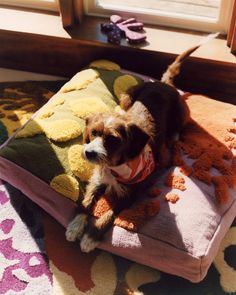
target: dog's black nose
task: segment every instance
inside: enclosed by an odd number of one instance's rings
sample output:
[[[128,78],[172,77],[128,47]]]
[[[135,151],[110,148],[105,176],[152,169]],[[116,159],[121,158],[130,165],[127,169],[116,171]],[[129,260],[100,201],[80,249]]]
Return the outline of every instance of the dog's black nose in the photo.
[[[97,153],[93,151],[85,151],[85,155],[88,160],[92,160],[96,159],[97,155]]]

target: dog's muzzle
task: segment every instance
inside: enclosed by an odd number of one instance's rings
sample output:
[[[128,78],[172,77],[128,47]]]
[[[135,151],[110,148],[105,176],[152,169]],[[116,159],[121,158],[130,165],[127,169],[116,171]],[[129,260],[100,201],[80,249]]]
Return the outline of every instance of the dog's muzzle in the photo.
[[[98,163],[103,160],[107,155],[107,153],[103,145],[103,143],[102,138],[98,137],[89,143],[84,145],[84,155],[87,160],[91,162]]]
[[[98,154],[94,151],[85,151],[85,153],[84,153],[87,160],[91,161],[95,161],[97,158]]]

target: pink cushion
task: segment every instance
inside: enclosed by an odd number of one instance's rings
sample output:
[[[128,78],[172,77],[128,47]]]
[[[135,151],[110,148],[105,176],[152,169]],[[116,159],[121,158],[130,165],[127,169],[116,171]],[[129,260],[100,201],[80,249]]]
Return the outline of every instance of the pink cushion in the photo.
[[[185,180],[186,191],[180,191],[176,189],[169,188],[164,185],[166,174],[170,172],[169,170],[158,179],[156,185],[162,192],[159,197],[161,204],[161,209],[159,214],[150,220],[142,227],[138,233],[128,231],[115,225],[106,235],[105,238],[99,245],[100,248],[129,259],[187,279],[193,282],[199,282],[205,277],[210,266],[218,250],[220,243],[231,224],[236,214],[236,188],[229,189],[229,200],[223,205],[219,205],[216,200],[213,185],[208,185],[192,177],[183,176]],[[49,213],[60,223],[65,227],[75,214],[76,204],[72,201],[64,197],[52,189],[48,184],[31,173],[5,158],[0,157],[0,178],[10,183],[21,191]],[[164,196],[169,191],[179,194],[180,198],[178,202],[174,204],[165,201]],[[171,167],[175,174],[179,174],[179,167]],[[191,159],[185,158],[187,164],[191,165]],[[48,104],[53,103],[53,99]],[[217,171],[212,171],[213,175]]]
[[[185,177],[186,181],[187,190],[181,193],[181,198],[175,205],[162,200],[160,213],[146,224],[138,233],[130,232],[122,228],[116,226],[107,233],[103,242],[99,244],[99,248],[106,250],[110,252],[174,275],[180,276],[193,282],[199,282],[206,276],[207,272],[217,253],[220,243],[230,226],[236,214],[236,189],[230,190],[230,199],[225,206],[218,206],[214,197],[213,188],[203,184],[202,182]],[[7,181],[18,188],[51,215],[60,223],[66,227],[74,215],[76,207],[75,203],[63,197],[57,193],[47,184],[27,171],[0,156],[0,178]],[[158,182],[158,187],[162,189],[163,194],[170,190],[161,183],[161,178]]]

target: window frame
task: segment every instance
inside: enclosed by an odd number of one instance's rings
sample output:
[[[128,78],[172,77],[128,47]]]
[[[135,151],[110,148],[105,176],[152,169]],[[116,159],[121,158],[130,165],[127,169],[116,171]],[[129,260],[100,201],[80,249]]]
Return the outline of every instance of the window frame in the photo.
[[[231,19],[230,23],[229,30],[227,38],[227,44],[230,48],[231,52],[234,54],[236,54],[236,0],[234,0],[234,4],[233,6]]]
[[[0,0],[0,5],[12,6],[17,7],[27,8],[44,10],[53,11],[59,11],[59,7],[58,0],[53,0],[53,2],[49,1],[37,0]]]
[[[99,16],[108,17],[113,14],[120,14],[125,17],[133,16],[135,15],[141,21],[151,24],[167,26],[207,32],[216,32],[227,33],[229,28],[231,12],[233,7],[233,0],[221,0],[220,9],[218,20],[213,19],[205,17],[188,15],[184,15],[177,13],[170,13],[162,11],[158,11],[154,13],[147,9],[133,8],[127,6],[123,7],[118,5],[104,5],[103,8],[96,5],[97,0],[84,0],[84,4],[85,14],[93,16]],[[158,21],[155,19],[158,15]]]

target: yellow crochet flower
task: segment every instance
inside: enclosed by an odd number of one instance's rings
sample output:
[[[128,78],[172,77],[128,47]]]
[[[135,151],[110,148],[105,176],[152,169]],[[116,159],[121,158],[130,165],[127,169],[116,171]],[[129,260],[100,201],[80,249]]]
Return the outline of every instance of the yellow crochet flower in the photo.
[[[68,152],[68,159],[70,167],[73,173],[83,181],[88,181],[93,173],[94,165],[93,165],[84,159],[82,155],[83,147],[82,145],[77,144],[72,146],[71,146]]]
[[[50,139],[60,142],[64,142],[75,138],[81,135],[82,131],[80,125],[77,121],[70,119],[60,119],[62,120],[51,121],[43,124],[43,128],[47,137]]]
[[[79,196],[79,185],[77,180],[73,177],[69,175],[65,174],[61,174],[55,177],[54,177],[50,183],[50,185],[54,190],[68,198],[74,201],[77,201]]]
[[[56,106],[64,104],[65,100],[65,98],[61,96],[54,96],[52,103],[53,106]]]
[[[68,92],[74,90],[78,90],[86,88],[90,83],[94,81],[99,77],[99,73],[96,71],[92,69],[86,69],[88,70],[84,70],[78,73],[68,82],[60,89],[60,92],[64,92],[62,93]]]
[[[111,71],[114,70],[118,71],[120,70],[120,66],[117,64],[108,60],[96,60],[89,64],[91,65],[88,66],[100,69],[111,70]]]
[[[127,93],[128,90],[132,87],[138,85],[138,82],[133,76],[129,75],[123,75],[119,77],[115,80],[113,87],[114,91],[114,92],[117,98],[119,99],[121,94],[123,93]]]
[[[42,111],[44,112],[42,112],[38,115],[40,119],[46,119],[50,117],[54,114],[54,110],[49,108],[47,110],[46,108]]]
[[[75,102],[71,102],[69,105],[74,114],[80,118],[85,119],[89,117],[94,114],[99,113],[105,113],[110,111],[109,107],[99,98],[93,97],[89,97],[87,98],[83,98],[79,99]]]

